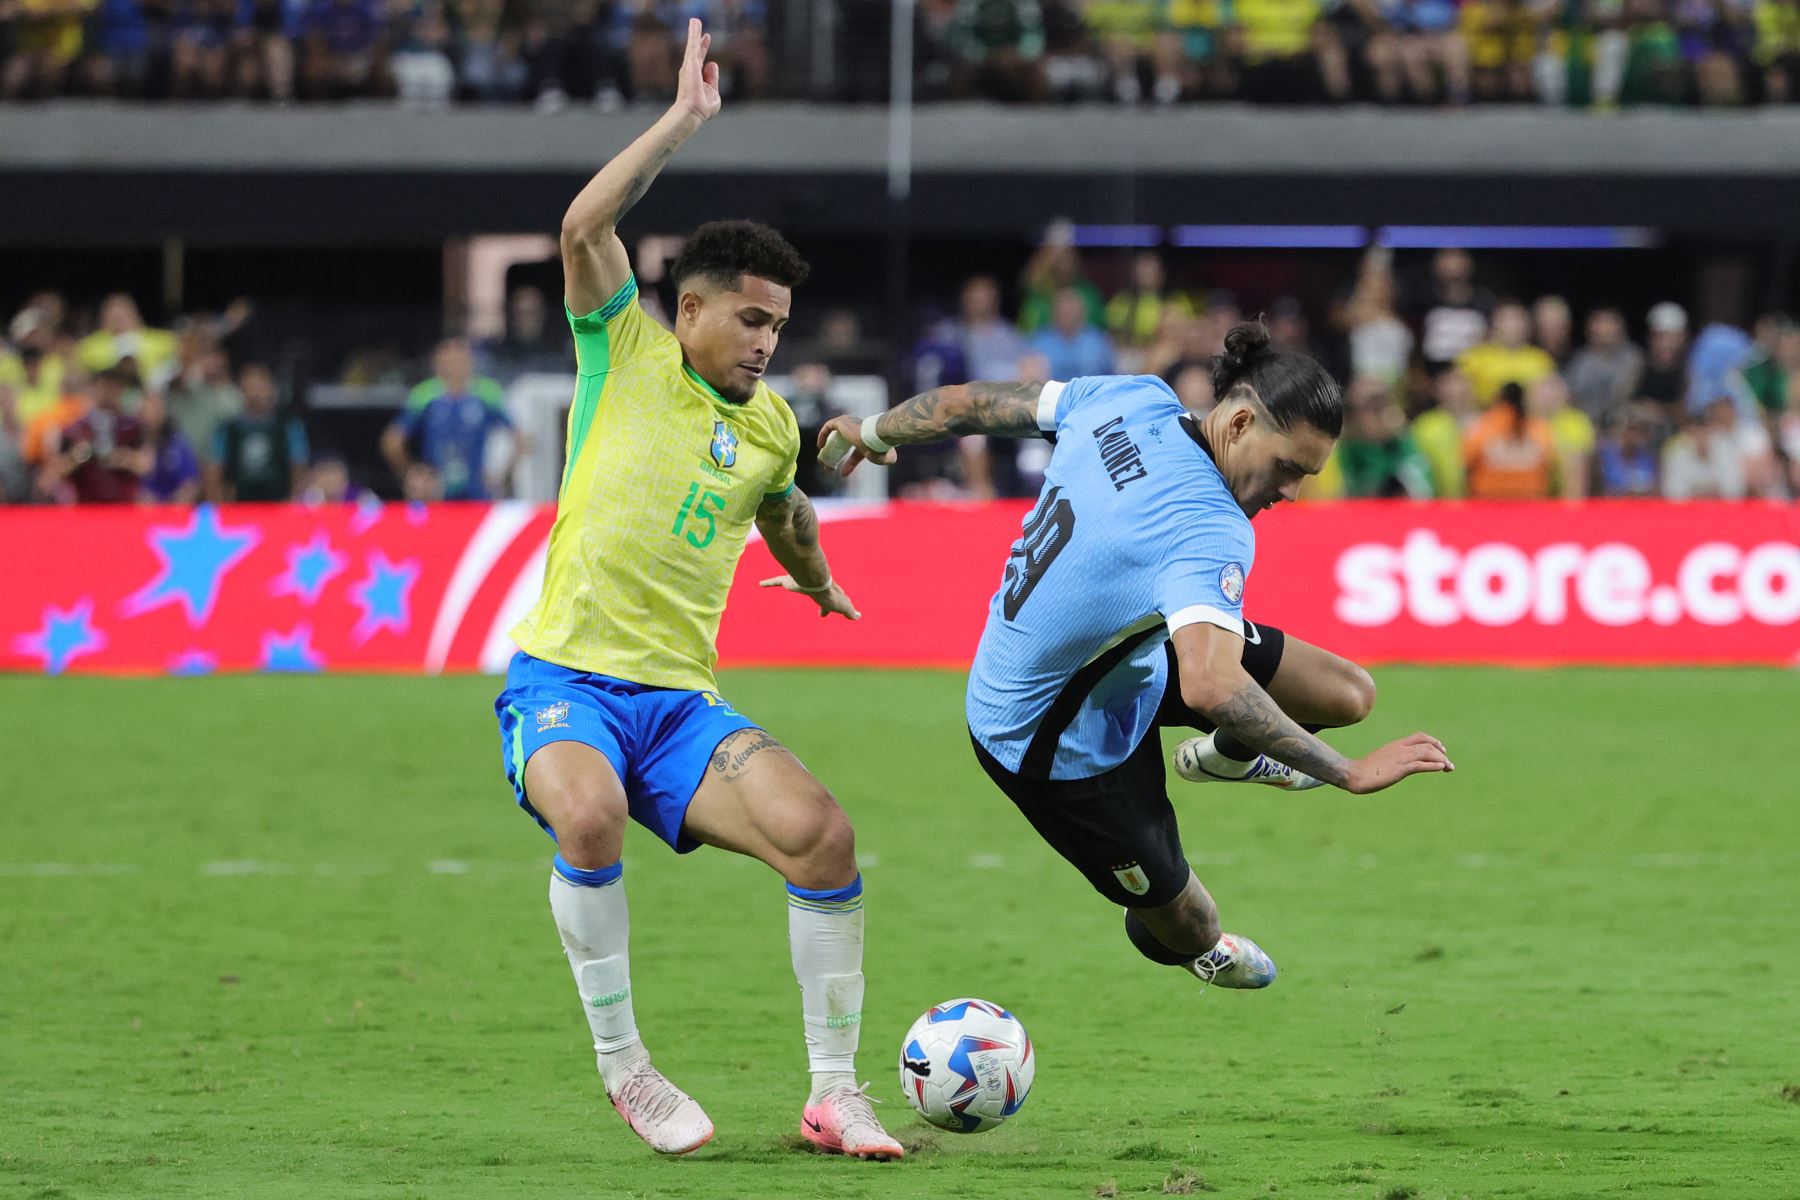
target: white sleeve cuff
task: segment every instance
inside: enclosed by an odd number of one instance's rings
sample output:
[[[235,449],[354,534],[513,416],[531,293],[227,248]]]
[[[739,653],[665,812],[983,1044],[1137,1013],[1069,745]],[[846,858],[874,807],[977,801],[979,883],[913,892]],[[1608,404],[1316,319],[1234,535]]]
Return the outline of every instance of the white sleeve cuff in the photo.
[[[1198,623],[1207,623],[1228,631],[1241,638],[1244,634],[1244,624],[1241,618],[1208,605],[1191,605],[1171,614],[1167,619],[1167,625],[1171,636],[1182,627]]]
[[[1054,433],[1058,427],[1057,416],[1058,401],[1066,383],[1057,381],[1049,381],[1044,384],[1038,400],[1037,423],[1041,431]]]

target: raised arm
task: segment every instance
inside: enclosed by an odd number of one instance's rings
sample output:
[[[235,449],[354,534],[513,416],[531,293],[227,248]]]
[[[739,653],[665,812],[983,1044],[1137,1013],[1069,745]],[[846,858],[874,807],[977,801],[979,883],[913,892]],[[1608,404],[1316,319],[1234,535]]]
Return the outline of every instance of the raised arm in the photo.
[[[676,150],[707,120],[719,112],[718,65],[704,61],[711,42],[695,18],[690,23],[675,103],[653,126],[607,164],[579,193],[564,215],[560,240],[565,279],[565,298],[571,312],[580,317],[601,307],[631,278],[629,259],[615,229],[621,217],[640,199]]]
[[[835,431],[850,443],[852,450],[836,468],[846,477],[864,458],[882,465],[894,462],[892,447],[929,443],[969,434],[1022,438],[1044,436],[1039,420],[1039,405],[1046,383],[1038,382],[974,382],[937,388],[915,396],[868,421],[846,416],[836,417],[819,431],[818,444],[822,449]]]

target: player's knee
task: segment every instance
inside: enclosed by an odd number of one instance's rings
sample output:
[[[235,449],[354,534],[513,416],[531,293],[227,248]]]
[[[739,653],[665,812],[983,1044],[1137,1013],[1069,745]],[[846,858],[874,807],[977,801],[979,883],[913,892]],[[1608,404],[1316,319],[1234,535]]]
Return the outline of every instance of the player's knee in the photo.
[[[1376,684],[1367,670],[1357,664],[1346,662],[1333,699],[1332,725],[1339,727],[1353,726],[1368,718],[1376,702]]]
[[[608,866],[619,859],[628,812],[624,801],[609,789],[582,790],[577,788],[562,790],[552,803],[557,816],[552,821],[561,855],[573,865],[586,869]]]
[[[780,869],[789,882],[799,887],[814,888],[844,886],[856,875],[854,830],[847,815],[829,794],[821,790],[820,796],[810,804],[804,817],[796,823]]]

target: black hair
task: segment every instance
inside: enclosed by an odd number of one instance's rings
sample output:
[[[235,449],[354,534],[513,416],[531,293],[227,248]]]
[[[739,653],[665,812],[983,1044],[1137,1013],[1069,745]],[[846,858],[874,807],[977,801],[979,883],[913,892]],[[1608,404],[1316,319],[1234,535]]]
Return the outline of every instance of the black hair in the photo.
[[[779,232],[763,224],[746,220],[724,220],[703,224],[688,238],[670,270],[670,277],[678,287],[696,275],[721,288],[735,289],[746,274],[792,288],[804,281],[810,272],[809,264]]]
[[[1251,390],[1279,429],[1288,431],[1300,421],[1335,439],[1342,434],[1344,407],[1340,386],[1311,356],[1272,350],[1268,328],[1259,320],[1237,323],[1225,336],[1225,352],[1217,358],[1213,371],[1214,392],[1221,402],[1230,398],[1231,390],[1241,385]]]

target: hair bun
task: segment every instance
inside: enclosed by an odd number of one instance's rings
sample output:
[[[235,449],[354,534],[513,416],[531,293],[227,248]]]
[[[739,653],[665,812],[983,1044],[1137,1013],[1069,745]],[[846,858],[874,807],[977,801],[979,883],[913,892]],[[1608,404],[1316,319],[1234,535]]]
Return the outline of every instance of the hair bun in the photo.
[[[1267,327],[1259,320],[1248,320],[1235,325],[1225,334],[1223,352],[1215,362],[1214,379],[1215,392],[1220,398],[1256,364],[1274,356]]]

